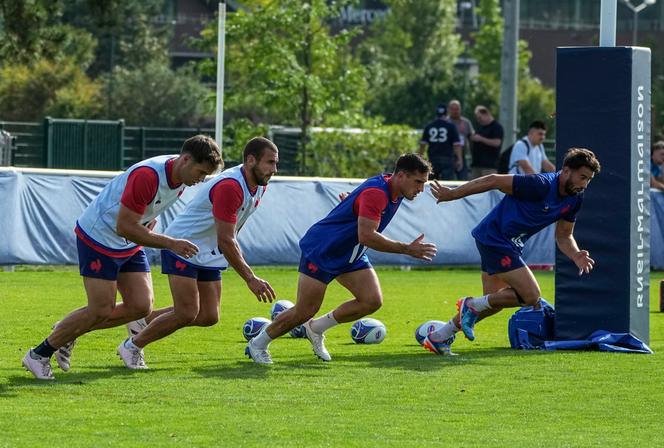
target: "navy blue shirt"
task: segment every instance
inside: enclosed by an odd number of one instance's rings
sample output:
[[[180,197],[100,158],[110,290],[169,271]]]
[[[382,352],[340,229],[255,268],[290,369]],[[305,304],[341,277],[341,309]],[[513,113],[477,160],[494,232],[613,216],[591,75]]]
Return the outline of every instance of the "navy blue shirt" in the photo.
[[[430,123],[424,128],[422,137],[420,142],[428,144],[428,158],[433,163],[438,160],[443,159],[448,159],[454,157],[454,144],[460,144],[461,142],[458,131],[457,126],[453,123],[442,118],[438,118]]]
[[[496,207],[473,229],[472,234],[477,241],[485,245],[515,249],[520,253],[528,238],[553,223],[561,219],[574,222],[583,202],[583,193],[571,196],[561,196],[558,191],[560,172],[513,176],[513,191],[511,195],[506,195]]]
[[[303,256],[328,273],[335,274],[341,273],[352,264],[362,259],[368,262],[368,258],[366,254],[367,247],[360,244],[358,238],[358,218],[353,207],[357,196],[363,191],[370,188],[377,188],[383,191],[387,197],[387,206],[382,212],[377,232],[382,232],[393,218],[399,207],[403,198],[392,201],[387,180],[388,176],[380,175],[368,179],[355,189],[347,198],[342,201],[324,218],[312,226],[301,239],[299,243]]]

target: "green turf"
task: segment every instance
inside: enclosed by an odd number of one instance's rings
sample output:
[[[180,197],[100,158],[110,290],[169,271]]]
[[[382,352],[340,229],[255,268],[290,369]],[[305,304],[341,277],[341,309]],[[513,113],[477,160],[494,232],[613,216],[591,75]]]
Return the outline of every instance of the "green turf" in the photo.
[[[664,389],[661,378],[664,362],[661,355],[520,352],[507,349],[507,311],[480,324],[476,343],[460,340],[454,346],[460,357],[441,358],[424,351],[413,339],[414,327],[428,319],[446,319],[452,314],[455,297],[480,293],[479,275],[472,270],[411,271],[379,269],[386,304],[374,315],[388,326],[388,338],[378,346],[357,346],[350,341],[348,323],[328,331],[328,346],[334,361],[326,364],[314,358],[307,341],[285,337],[272,344],[273,367],[258,366],[243,357],[242,323],[249,317],[269,315],[269,305],[258,304],[234,273],[225,274],[222,320],[215,328],[186,329],[146,349],[149,371],[134,372],[124,369],[114,350],[124,336],[124,327],[89,334],[79,340],[69,374],[55,369],[56,382],[37,382],[19,366],[26,349],[42,341],[55,321],[84,302],[80,278],[75,271],[0,273],[0,446],[363,446],[658,446],[661,442]],[[294,299],[296,273],[294,269],[258,269],[258,273],[272,283],[281,298]],[[651,300],[651,347],[657,352],[664,350],[664,314],[656,313],[655,286]],[[322,310],[326,312],[348,296],[339,286],[331,286]],[[169,295],[164,276],[155,274],[157,305],[168,305]],[[552,297],[553,274],[539,273],[544,297]],[[663,274],[653,274],[652,283],[658,285]]]

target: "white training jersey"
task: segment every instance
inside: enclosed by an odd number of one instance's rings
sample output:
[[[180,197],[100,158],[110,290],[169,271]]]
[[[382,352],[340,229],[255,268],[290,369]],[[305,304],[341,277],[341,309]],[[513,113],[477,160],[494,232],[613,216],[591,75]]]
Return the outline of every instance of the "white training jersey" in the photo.
[[[186,259],[176,256],[183,261],[197,268],[216,269],[224,269],[228,268],[228,263],[218,247],[216,226],[211,195],[214,187],[223,180],[232,179],[238,183],[243,193],[243,200],[237,211],[236,234],[241,229],[251,214],[253,214],[258,206],[266,188],[259,186],[252,196],[243,173],[242,164],[228,169],[224,171],[211,180],[202,185],[183,211],[171,223],[164,232],[168,236],[179,239],[185,239],[199,246],[199,252],[193,257]]]
[[[137,244],[122,237],[117,234],[117,219],[121,204],[121,199],[130,174],[138,168],[149,167],[157,173],[159,181],[157,192],[143,214],[141,221],[144,225],[153,220],[176,201],[185,189],[184,183],[172,189],[168,181],[166,170],[166,161],[178,157],[177,155],[165,155],[148,159],[131,166],[127,171],[114,178],[89,205],[77,222],[77,227],[83,232],[85,237],[105,249],[109,249],[114,252],[123,252],[136,248]]]

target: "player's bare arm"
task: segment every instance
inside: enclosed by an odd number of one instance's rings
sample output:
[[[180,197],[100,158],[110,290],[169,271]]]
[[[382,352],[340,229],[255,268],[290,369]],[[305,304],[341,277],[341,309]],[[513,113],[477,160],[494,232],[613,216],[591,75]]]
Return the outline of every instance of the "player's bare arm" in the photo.
[[[382,252],[407,254],[412,257],[429,261],[436,255],[436,247],[434,243],[423,242],[424,236],[423,234],[410,243],[406,243],[392,240],[384,236],[378,232],[379,222],[365,217],[358,217],[358,240],[360,244],[375,250]]]
[[[589,256],[589,252],[585,250],[580,250],[573,236],[574,223],[564,220],[559,220],[556,225],[555,237],[558,248],[569,258],[575,263],[579,270],[579,275],[590,273],[594,266],[594,260]]]
[[[139,245],[156,248],[163,248],[168,249],[177,254],[186,258],[193,256],[198,252],[198,247],[187,240],[176,239],[154,232],[153,229],[156,222],[145,225],[141,223],[142,216],[121,204],[117,219],[116,230],[118,235]]]
[[[251,268],[246,262],[242,254],[236,238],[235,223],[231,223],[216,219],[217,239],[218,246],[221,251],[228,262],[246,283],[248,288],[254,293],[259,301],[266,302],[272,302],[276,296],[274,290],[268,282],[256,276]]]
[[[484,192],[495,189],[497,189],[506,194],[512,194],[512,187],[513,175],[507,175],[491,174],[470,181],[457,188],[446,187],[435,180],[431,185],[431,189],[432,195],[436,198],[438,203],[450,201],[463,198],[467,196]]]

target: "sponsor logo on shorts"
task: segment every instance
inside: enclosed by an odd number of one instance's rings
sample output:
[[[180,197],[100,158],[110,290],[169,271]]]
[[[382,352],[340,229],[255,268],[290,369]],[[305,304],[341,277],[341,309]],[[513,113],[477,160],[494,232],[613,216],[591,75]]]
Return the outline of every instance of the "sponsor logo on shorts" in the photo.
[[[568,213],[572,205],[568,204],[561,209],[561,214],[564,215]]]
[[[318,267],[314,264],[311,262],[309,262],[307,266],[307,268],[310,272],[315,273],[318,271]]]
[[[500,263],[503,268],[507,268],[511,266],[512,262],[511,258],[508,256],[504,256],[500,261]]]

